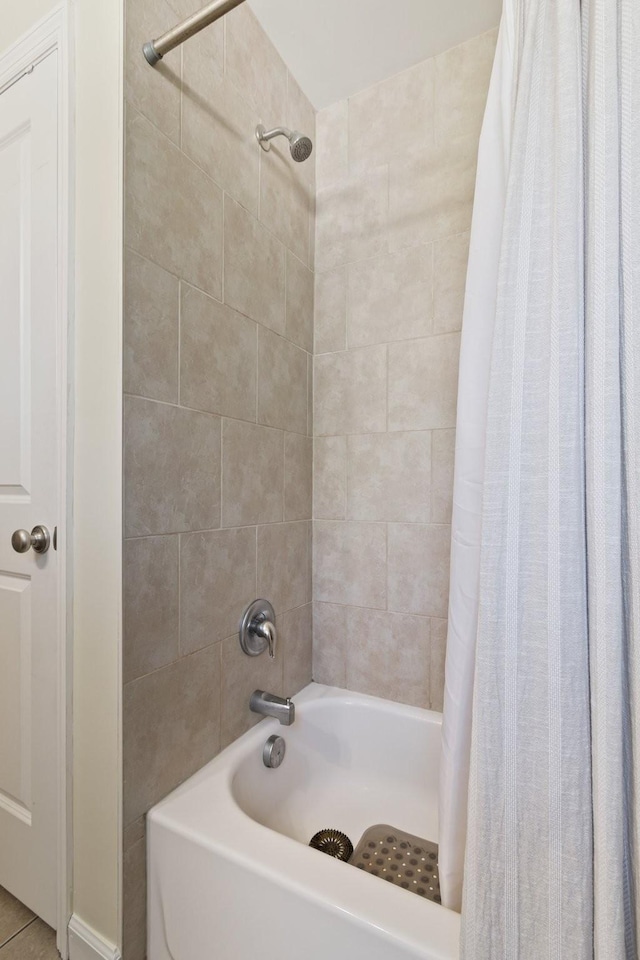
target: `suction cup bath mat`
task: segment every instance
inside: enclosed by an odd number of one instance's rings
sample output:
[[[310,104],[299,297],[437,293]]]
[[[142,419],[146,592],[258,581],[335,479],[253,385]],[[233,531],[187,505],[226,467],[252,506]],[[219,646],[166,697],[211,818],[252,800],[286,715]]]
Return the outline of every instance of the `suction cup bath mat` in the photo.
[[[438,867],[438,845],[422,838],[406,833],[386,824],[378,824],[366,830],[349,860],[350,864],[436,903],[441,903]]]

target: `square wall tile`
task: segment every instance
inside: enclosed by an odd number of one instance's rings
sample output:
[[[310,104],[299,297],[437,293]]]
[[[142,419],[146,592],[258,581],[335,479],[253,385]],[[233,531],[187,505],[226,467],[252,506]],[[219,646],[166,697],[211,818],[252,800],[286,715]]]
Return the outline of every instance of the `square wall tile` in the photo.
[[[431,664],[430,619],[380,611],[348,608],[347,618],[349,642],[347,646],[347,689],[427,709],[430,701],[430,668]]]
[[[350,179],[345,179],[318,188],[316,195],[315,240],[315,261],[314,268],[317,273],[325,273],[345,265],[349,262],[349,235],[352,228],[350,218],[353,207],[351,197],[354,187]]]
[[[314,423],[316,436],[329,436],[385,432],[387,425],[387,361],[386,346],[380,345],[341,353],[316,356],[314,364]]]
[[[215,416],[152,401],[129,397],[125,399],[124,462],[125,537],[135,537],[216,528],[220,525],[220,449],[221,421]]]
[[[436,89],[436,136],[439,142],[450,141],[463,136],[472,136],[478,139],[480,134],[497,41],[497,30],[491,30],[450,49],[435,57]]]
[[[307,431],[307,354],[289,341],[261,327],[258,336],[258,421],[266,425],[306,435]]]
[[[386,605],[386,528],[384,524],[336,521],[315,521],[313,539],[314,601],[334,603],[384,609]]]
[[[286,292],[286,337],[308,352],[313,352],[314,292],[314,274],[302,261],[287,251]]]
[[[428,59],[354,95],[349,100],[349,160],[351,171],[381,164],[388,161],[398,154],[405,154],[407,150],[426,149],[434,143],[434,88],[435,72],[433,59]]]
[[[349,203],[347,207],[348,217],[348,232],[347,257],[349,262],[375,257],[387,251],[389,242],[389,169],[387,165],[382,165],[367,170],[350,177]]]
[[[181,537],[180,588],[180,647],[183,654],[195,651],[232,635],[236,630],[243,612],[256,596],[256,527],[249,527],[202,533],[187,534]]]
[[[346,519],[347,513],[347,438],[340,436],[334,437],[315,437],[314,442],[314,519]]]
[[[180,348],[180,402],[184,405],[224,416],[252,421],[256,421],[257,325],[244,316],[193,288],[182,283],[181,292]]]
[[[317,139],[316,156],[316,175],[317,187],[320,189],[344,180],[348,177],[349,170],[348,161],[348,104],[347,100],[342,100],[318,112],[316,119],[316,135]]]
[[[259,170],[260,157],[255,136],[258,114],[242,97],[231,82],[211,68],[211,59],[207,54],[209,37],[207,29],[183,46],[184,77],[182,96],[182,150],[209,174],[225,191],[256,217],[258,212]]]
[[[313,145],[313,151],[310,157],[302,163],[297,165],[296,169],[299,176],[311,186],[311,195],[315,195],[317,146],[316,123],[316,110],[303,91],[294,76],[288,70],[287,79],[287,113],[286,124],[290,129],[300,131],[305,135],[311,138]]]
[[[342,351],[346,349],[347,267],[339,267],[324,273],[315,273],[315,312],[314,317],[315,353],[318,354]]]
[[[125,5],[124,98],[137,110],[146,116],[153,124],[175,143],[179,145],[180,131],[181,50],[170,51],[152,71],[141,52],[143,44],[152,36],[157,37],[176,24],[176,12],[166,0],[136,0]]]
[[[226,15],[224,19],[226,30],[226,74],[242,95],[258,112],[264,123],[269,127],[277,126],[285,115],[287,96],[287,68],[252,11],[247,5],[243,4]]]
[[[374,257],[387,252],[389,247],[389,167],[385,165],[361,172],[349,178],[318,190],[316,206],[316,271],[324,272],[347,263]]]
[[[313,657],[312,674],[315,682],[343,688],[347,688],[346,669],[346,657],[349,640],[347,621],[348,606],[313,602]]]
[[[123,707],[124,749],[124,825],[131,823],[216,755],[220,748],[220,645],[216,644],[190,656],[181,658],[172,664],[125,685]]]
[[[124,587],[123,610],[123,677],[125,683],[151,672],[176,660],[179,655],[179,597],[178,592],[179,536],[166,536],[123,541],[123,583]]]
[[[312,605],[310,603],[284,613],[278,620],[279,641],[282,645],[284,669],[284,684],[285,696],[292,697],[310,683],[312,678]]]
[[[311,266],[309,250],[309,220],[311,212],[311,187],[295,168],[298,166],[291,157],[288,143],[275,141],[268,152],[260,150],[260,221],[297,257],[307,265]]]
[[[455,430],[437,430],[432,433],[432,501],[431,522],[448,524],[451,522],[453,495],[455,451]]]
[[[455,428],[456,417],[460,334],[447,334],[416,341],[391,344],[389,348],[389,430],[412,430]]]
[[[447,236],[464,232],[470,229],[474,194],[478,137],[470,137],[453,142],[447,142],[431,150],[397,158],[390,163],[389,204],[389,246],[392,251],[440,239]]]
[[[451,531],[449,525],[397,524],[388,524],[388,608],[393,611],[432,617],[447,617],[448,605]]]
[[[349,265],[348,323],[347,335],[349,348],[428,336],[433,332],[433,247],[429,244],[410,248],[402,252],[359,262]]]
[[[431,710],[443,711],[444,703],[445,677],[446,650],[448,623],[447,619],[431,619],[431,682],[430,686]]]
[[[429,522],[431,516],[431,433],[417,432],[378,434],[363,436],[349,436],[348,441],[348,516],[349,520]]]
[[[309,555],[311,547],[311,525],[309,521],[300,521],[262,526],[258,528],[258,595],[267,599],[272,603],[277,616],[309,602],[311,598],[311,587],[309,571]]]
[[[225,419],[223,426],[223,438],[222,525],[226,527],[240,526],[281,521],[283,517],[284,483],[284,434],[280,431],[262,426]]]
[[[144,838],[146,833],[146,815],[141,816],[123,828],[123,832],[122,845],[125,852],[140,840]]]
[[[281,243],[254,217],[231,199],[225,198],[225,209],[224,245],[225,253],[225,302],[238,311],[279,333],[285,333],[285,250]]]
[[[312,516],[313,463],[313,441],[311,437],[301,436],[297,434],[285,434],[285,520],[310,520]]]
[[[222,191],[208,176],[145,118],[130,108],[127,112],[125,178],[125,242],[139,253],[218,299],[222,299],[222,242],[223,214]]]
[[[175,403],[178,398],[179,294],[179,282],[176,277],[130,250],[125,250],[124,307],[124,392]]]
[[[124,850],[123,859],[123,955],[129,960],[146,960],[147,905],[146,840],[144,836],[136,842]]]
[[[265,690],[278,696],[285,696],[283,673],[284,658],[281,650],[273,661],[266,653],[258,657],[249,657],[241,649],[237,632],[221,644],[222,670],[221,731],[221,748],[227,746],[264,718],[251,711],[249,706],[251,694],[256,690]]]
[[[469,233],[464,233],[437,241],[434,245],[434,333],[444,333],[460,331],[462,327],[467,268],[469,255]]]

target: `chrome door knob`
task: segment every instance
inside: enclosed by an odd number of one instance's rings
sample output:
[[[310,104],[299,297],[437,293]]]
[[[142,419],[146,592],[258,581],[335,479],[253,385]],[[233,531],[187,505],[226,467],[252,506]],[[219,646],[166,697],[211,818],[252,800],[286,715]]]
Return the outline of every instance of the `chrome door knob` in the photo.
[[[19,529],[14,532],[11,538],[12,548],[19,553],[25,553],[32,548],[36,553],[43,554],[47,552],[50,546],[51,539],[50,534],[47,528],[41,525],[36,525],[29,534],[28,530]]]

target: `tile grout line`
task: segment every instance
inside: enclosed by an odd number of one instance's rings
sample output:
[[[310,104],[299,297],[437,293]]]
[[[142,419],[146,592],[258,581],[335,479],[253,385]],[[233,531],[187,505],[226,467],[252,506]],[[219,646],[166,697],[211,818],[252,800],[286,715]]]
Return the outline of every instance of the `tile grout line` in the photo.
[[[177,533],[178,543],[178,557],[177,580],[178,623],[178,658],[181,658],[183,654],[182,637],[182,576],[182,533]]]
[[[178,282],[178,313],[177,336],[177,405],[182,407],[181,360],[182,330],[182,315],[183,293],[183,281],[181,277]]]
[[[388,342],[385,346],[385,384],[386,388],[385,401],[385,420],[386,428],[384,432],[388,435],[390,431],[389,428],[389,369],[390,365],[389,358],[389,345]]]
[[[35,915],[21,927],[12,934],[4,941],[0,945],[0,952],[17,937],[21,934],[31,925],[39,918]]]
[[[388,613],[390,611],[389,602],[389,529],[390,524],[387,522],[385,525],[385,609]]]
[[[138,394],[126,392],[122,395],[127,398],[179,409],[189,412],[199,414],[222,421],[227,420],[236,423],[240,423],[252,426],[262,427],[266,430],[291,433],[299,437],[307,437],[307,433],[298,430],[276,426],[266,423],[243,419],[225,414],[216,413],[195,407],[187,406],[174,401],[163,400]],[[409,432],[419,432],[417,431],[406,431]]]
[[[221,301],[228,307],[226,300],[226,222],[227,200],[227,193],[223,190],[222,201],[222,219],[221,242]]]
[[[286,438],[286,434],[283,430],[282,460],[283,468],[282,499],[282,512],[283,522],[287,521],[286,512],[286,496],[287,474]]]
[[[345,485],[344,506],[344,522],[348,522],[350,520],[349,513],[349,498],[350,476],[350,437],[348,434],[345,438],[345,455],[344,478]]]

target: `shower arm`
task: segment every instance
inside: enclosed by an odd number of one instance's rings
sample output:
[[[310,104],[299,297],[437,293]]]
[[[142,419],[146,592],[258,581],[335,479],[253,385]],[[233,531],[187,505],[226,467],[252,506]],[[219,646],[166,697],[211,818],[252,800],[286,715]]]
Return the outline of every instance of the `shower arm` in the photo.
[[[214,0],[203,8],[172,28],[157,39],[146,42],[143,46],[143,52],[147,62],[154,67],[163,57],[167,53],[244,2],[244,0]]]
[[[261,124],[257,132],[257,137],[260,142],[268,142],[281,135],[290,140],[292,136],[292,131],[285,127],[277,127],[267,132]]]

